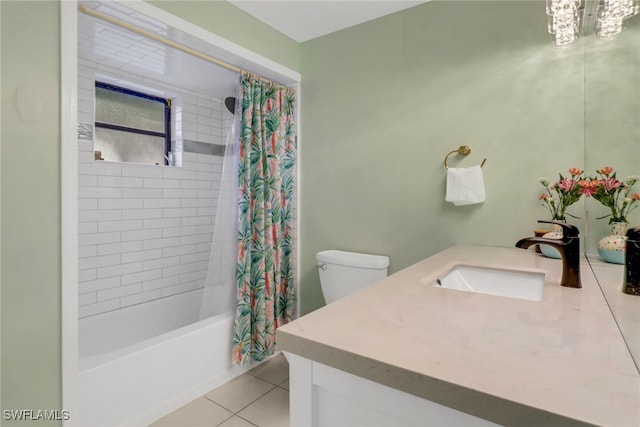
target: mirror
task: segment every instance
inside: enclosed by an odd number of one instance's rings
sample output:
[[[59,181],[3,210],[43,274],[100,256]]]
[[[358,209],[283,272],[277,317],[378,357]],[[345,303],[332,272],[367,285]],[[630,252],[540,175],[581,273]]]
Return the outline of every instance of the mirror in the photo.
[[[638,326],[640,323],[640,312],[637,305],[640,304],[640,297],[626,294],[621,291],[623,279],[623,270],[622,266],[617,265],[604,262],[597,256],[589,256],[588,261],[621,333],[637,368],[640,370],[640,334],[638,334]]]
[[[640,16],[624,21],[625,27],[622,33],[610,40],[603,40],[592,34],[579,40],[578,43],[583,45],[585,57],[585,168],[587,176],[596,176],[596,170],[606,166],[612,166],[618,173],[617,178],[621,180],[631,175],[640,175]],[[608,209],[593,199],[585,199],[586,216],[585,229],[583,233],[585,240],[585,250],[587,254],[598,254],[597,246],[600,239],[611,232],[607,219],[595,219],[608,213]],[[628,216],[629,225],[640,225],[640,206]],[[640,193],[640,182],[633,187],[634,192]]]

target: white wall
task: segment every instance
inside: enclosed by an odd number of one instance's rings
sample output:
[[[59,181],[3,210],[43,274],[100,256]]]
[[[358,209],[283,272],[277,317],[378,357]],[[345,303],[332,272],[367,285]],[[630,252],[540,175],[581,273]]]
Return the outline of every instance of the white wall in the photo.
[[[204,287],[209,261],[223,157],[205,154],[183,153],[183,167],[175,167],[99,161],[94,161],[92,136],[84,134],[78,138],[79,272],[79,317],[84,317]],[[206,143],[223,143],[232,116],[224,110],[222,101],[205,95],[192,93],[158,82],[149,82],[147,78],[143,83],[164,91],[179,102],[173,103],[181,109],[182,120],[174,126],[183,139]],[[94,121],[94,78],[97,73],[130,82],[143,82],[142,78],[83,60],[79,67],[79,123],[90,130]]]

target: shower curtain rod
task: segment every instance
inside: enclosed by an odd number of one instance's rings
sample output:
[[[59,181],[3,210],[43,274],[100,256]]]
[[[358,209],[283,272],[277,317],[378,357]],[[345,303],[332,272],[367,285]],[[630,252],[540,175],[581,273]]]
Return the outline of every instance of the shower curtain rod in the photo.
[[[173,48],[177,49],[186,53],[227,69],[245,75],[254,75],[262,81],[284,87],[290,90],[292,89],[280,83],[263,77],[203,53],[158,35],[139,28],[125,22],[120,21],[112,17],[99,12],[82,5],[78,5],[78,10],[83,13],[136,33],[145,37],[150,38],[161,43]]]

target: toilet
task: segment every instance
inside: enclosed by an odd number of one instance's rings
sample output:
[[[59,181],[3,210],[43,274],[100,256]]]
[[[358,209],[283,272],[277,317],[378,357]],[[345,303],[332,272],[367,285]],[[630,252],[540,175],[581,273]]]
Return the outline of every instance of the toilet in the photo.
[[[325,301],[328,304],[352,293],[386,277],[388,272],[389,258],[384,256],[334,250],[319,251],[316,256],[322,291]]]

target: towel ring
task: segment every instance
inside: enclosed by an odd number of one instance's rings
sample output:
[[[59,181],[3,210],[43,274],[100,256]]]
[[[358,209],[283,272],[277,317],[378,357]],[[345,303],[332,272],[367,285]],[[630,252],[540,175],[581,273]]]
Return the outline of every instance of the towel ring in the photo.
[[[460,155],[465,156],[469,155],[471,151],[471,148],[467,145],[462,145],[457,149],[452,151],[447,154],[444,160],[444,165],[446,169],[448,169],[448,165],[447,163],[448,159],[452,154],[456,153]],[[483,167],[486,162],[486,157],[482,162],[480,166]]]

